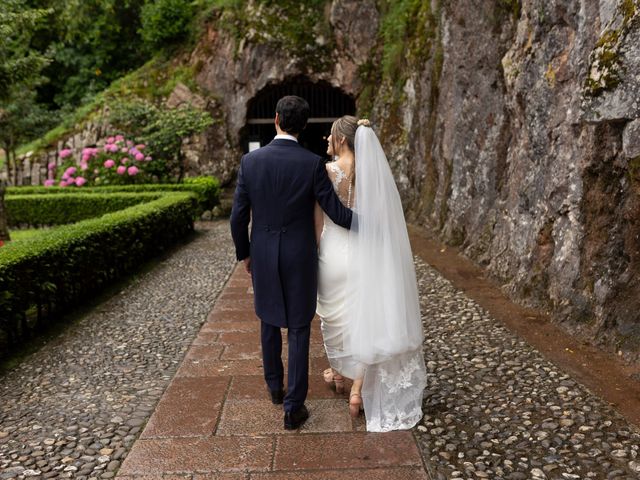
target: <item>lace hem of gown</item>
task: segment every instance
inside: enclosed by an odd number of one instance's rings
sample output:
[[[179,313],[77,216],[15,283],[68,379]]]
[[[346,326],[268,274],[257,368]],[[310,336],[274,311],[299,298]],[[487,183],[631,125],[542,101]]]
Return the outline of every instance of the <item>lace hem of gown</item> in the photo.
[[[423,415],[422,408],[423,394],[426,387],[426,371],[421,347],[420,348],[384,362],[366,367],[362,393],[366,419],[367,431],[374,432],[385,432],[395,430],[405,430],[414,427],[421,419]]]

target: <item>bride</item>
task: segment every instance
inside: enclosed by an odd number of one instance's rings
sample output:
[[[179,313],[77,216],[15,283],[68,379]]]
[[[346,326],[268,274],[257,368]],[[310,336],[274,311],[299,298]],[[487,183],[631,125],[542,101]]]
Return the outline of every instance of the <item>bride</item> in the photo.
[[[423,335],[414,265],[399,194],[382,147],[368,120],[358,120],[351,116],[344,116],[333,123],[327,153],[338,159],[327,164],[328,174],[341,201],[356,213],[350,230],[337,226],[316,206],[316,235],[319,247],[319,268],[317,313],[321,319],[321,327],[325,348],[331,367],[324,372],[325,381],[335,384],[337,392],[343,392],[345,377],[353,380],[349,401],[350,414],[355,417],[364,408],[367,430],[379,432],[412,428],[422,417],[422,395],[427,382],[422,349]]]

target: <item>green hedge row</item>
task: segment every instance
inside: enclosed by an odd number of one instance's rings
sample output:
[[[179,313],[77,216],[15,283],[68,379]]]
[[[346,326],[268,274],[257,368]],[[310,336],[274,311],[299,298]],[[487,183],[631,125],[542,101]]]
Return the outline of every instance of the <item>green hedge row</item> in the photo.
[[[66,194],[54,195],[35,194],[27,195],[11,195],[6,197],[5,201],[8,217],[9,227],[27,226],[36,227],[74,223],[90,218],[97,217],[135,205],[154,200],[160,197],[163,193],[100,193],[88,195],[87,194],[71,193],[67,190]]]
[[[165,192],[172,191],[193,192],[198,195],[198,201],[199,209],[197,213],[211,209],[219,203],[220,184],[217,178],[210,176],[202,176],[198,177],[189,177],[185,178],[183,183],[171,184],[143,184],[90,187],[55,187],[33,186],[11,187],[7,188],[7,198],[14,195],[51,194],[86,193],[84,194],[121,192],[122,193]]]
[[[193,220],[197,206],[196,194],[185,192],[165,193],[157,200],[140,204],[109,214],[70,225],[62,226],[32,238],[8,243],[0,249],[0,357],[10,347],[31,336],[44,324],[77,302],[81,302],[113,280],[136,267],[142,262],[164,250],[193,229]]]

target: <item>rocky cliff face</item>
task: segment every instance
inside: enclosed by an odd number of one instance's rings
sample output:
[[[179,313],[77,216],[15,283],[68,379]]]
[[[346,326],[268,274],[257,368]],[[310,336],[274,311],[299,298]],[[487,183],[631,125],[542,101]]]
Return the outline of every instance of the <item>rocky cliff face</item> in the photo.
[[[199,85],[218,98],[225,122],[210,132],[206,157],[215,159],[214,172],[231,182],[239,158],[238,133],[246,121],[247,102],[264,87],[302,74],[314,81],[325,80],[356,98],[360,112],[369,115],[383,142],[397,178],[410,221],[427,226],[487,269],[517,301],[548,309],[571,330],[608,347],[635,357],[640,339],[640,234],[638,190],[640,174],[640,107],[639,103],[640,33],[637,0],[523,0],[465,0],[406,2],[335,0],[311,13],[315,40],[297,49],[282,43],[272,21],[286,31],[297,12],[268,10],[262,2],[249,2],[242,25],[234,31],[223,26],[225,21],[238,24],[238,17],[219,15],[193,54],[192,62],[200,62]],[[404,31],[394,33],[391,22],[402,18]]]
[[[636,357],[640,338],[640,291],[638,284],[640,237],[638,194],[638,115],[639,31],[636,1],[525,1],[521,3],[459,0],[445,3],[437,12],[438,34],[428,63],[412,72],[405,84],[406,101],[401,104],[401,114],[393,118],[382,98],[375,101],[374,119],[384,132],[396,127],[408,133],[404,144],[392,136],[387,140],[412,221],[433,227],[445,241],[456,245],[505,285],[505,289],[522,302],[549,309],[573,331],[629,355]],[[438,48],[442,49],[442,66],[434,69]]]
[[[192,54],[191,63],[197,66],[199,86],[217,100],[216,111],[225,120],[216,128],[210,129],[204,141],[203,160],[210,159],[213,163],[202,165],[205,170],[215,174],[225,182],[233,182],[241,154],[240,145],[240,133],[247,121],[247,109],[250,101],[265,87],[303,76],[314,82],[325,81],[355,97],[363,88],[363,83],[358,74],[358,67],[365,63],[377,41],[378,14],[373,0],[362,1],[310,2],[318,5],[309,8],[304,2],[281,2],[266,7],[267,2],[247,1],[240,11],[224,10],[215,13],[206,33]]]

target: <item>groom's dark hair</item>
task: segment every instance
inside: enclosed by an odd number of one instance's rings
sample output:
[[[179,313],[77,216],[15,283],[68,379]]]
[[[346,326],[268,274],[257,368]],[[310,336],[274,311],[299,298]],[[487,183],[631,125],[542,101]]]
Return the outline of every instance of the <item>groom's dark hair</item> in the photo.
[[[291,95],[283,97],[277,102],[276,111],[279,117],[279,125],[282,130],[291,134],[300,134],[306,125],[310,114],[310,108],[308,102],[304,99],[300,97]]]

